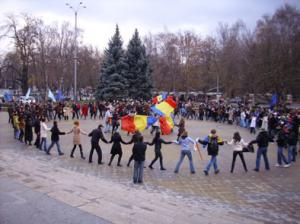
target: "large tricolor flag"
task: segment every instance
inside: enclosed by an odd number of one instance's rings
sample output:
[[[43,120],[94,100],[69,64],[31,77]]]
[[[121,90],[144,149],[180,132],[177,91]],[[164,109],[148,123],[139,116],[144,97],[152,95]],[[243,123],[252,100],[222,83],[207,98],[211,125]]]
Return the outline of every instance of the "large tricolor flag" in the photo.
[[[162,102],[151,107],[152,111],[157,114],[161,116],[170,116],[172,112],[173,112],[176,107],[176,103],[173,99],[173,98],[169,96],[166,100]]]
[[[156,119],[156,118],[144,115],[136,115],[132,116],[130,115],[126,115],[121,118],[121,129],[132,133],[138,130],[139,131],[143,131],[148,127],[154,123],[155,123]]]

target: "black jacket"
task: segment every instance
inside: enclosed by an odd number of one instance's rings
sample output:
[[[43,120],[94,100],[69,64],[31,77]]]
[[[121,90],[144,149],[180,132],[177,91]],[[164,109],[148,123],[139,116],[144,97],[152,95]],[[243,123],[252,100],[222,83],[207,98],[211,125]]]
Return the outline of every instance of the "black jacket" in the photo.
[[[285,147],[287,143],[287,137],[283,130],[280,130],[278,133],[276,143],[277,141],[277,146],[280,147]]]
[[[145,152],[147,147],[145,143],[141,142],[137,142],[139,143],[135,143],[133,147],[133,159],[138,162],[146,161],[145,160]]]
[[[93,138],[91,138],[91,143],[98,144],[100,139],[104,142],[107,143],[109,142],[104,138],[102,131],[103,130],[96,128],[98,129],[94,129],[88,136]]]
[[[154,138],[152,142],[151,143],[147,143],[145,144],[152,146],[150,145],[155,145],[154,150],[155,148],[155,152],[159,152],[161,148],[161,145],[164,144],[170,144],[173,142],[167,142],[165,141],[161,138]]]
[[[256,140],[251,141],[249,144],[253,144],[257,143],[258,147],[268,147],[269,142],[272,140],[266,131],[261,131],[258,135],[256,139]]]
[[[53,126],[50,131],[51,131],[52,135],[51,133],[51,141],[59,141],[59,135],[65,135],[65,132],[60,132],[60,131],[57,126]]]
[[[288,133],[287,141],[288,145],[293,145],[291,146],[297,145],[298,138],[297,134],[293,131],[290,131],[289,135]]]

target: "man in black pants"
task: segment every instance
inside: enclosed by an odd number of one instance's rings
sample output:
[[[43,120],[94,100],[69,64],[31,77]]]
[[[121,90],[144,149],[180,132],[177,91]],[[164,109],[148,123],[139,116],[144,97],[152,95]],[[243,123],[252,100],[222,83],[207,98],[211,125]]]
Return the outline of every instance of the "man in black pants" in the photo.
[[[93,130],[88,136],[91,137],[91,149],[89,157],[89,163],[92,163],[92,158],[94,150],[95,148],[98,155],[98,164],[103,164],[102,159],[102,151],[99,144],[99,142],[100,138],[103,142],[108,143],[108,142],[104,137],[101,128],[104,126],[100,125],[99,124],[98,128]]]

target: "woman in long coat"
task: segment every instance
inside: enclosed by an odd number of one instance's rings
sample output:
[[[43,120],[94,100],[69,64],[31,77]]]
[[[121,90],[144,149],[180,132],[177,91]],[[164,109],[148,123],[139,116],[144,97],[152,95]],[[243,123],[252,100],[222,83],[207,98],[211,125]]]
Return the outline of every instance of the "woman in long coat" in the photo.
[[[115,131],[113,134],[109,143],[113,143],[111,150],[111,156],[110,161],[108,165],[110,166],[115,156],[115,155],[119,155],[118,160],[117,166],[123,166],[119,163],[121,162],[122,154],[122,150],[121,143],[125,144],[129,144],[125,142],[124,142],[119,132]]]
[[[73,155],[75,151],[77,145],[79,146],[80,150],[81,158],[84,159],[86,158],[84,157],[82,148],[80,136],[81,134],[86,135],[88,134],[82,130],[79,125],[79,121],[75,121],[74,124],[74,126],[72,130],[66,133],[67,134],[73,133],[73,142],[74,146],[71,152],[70,158],[71,156],[71,158],[75,157]]]
[[[31,143],[33,139],[33,132],[32,128],[33,126],[33,122],[31,118],[32,117],[28,117],[26,120],[25,125],[25,143],[26,145],[28,141],[29,145],[33,145]]]

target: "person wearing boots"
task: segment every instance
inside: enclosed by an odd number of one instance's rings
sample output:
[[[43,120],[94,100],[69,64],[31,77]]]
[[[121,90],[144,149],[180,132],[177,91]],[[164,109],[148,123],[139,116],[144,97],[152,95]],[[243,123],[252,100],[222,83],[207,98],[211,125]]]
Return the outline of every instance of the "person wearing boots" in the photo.
[[[74,158],[74,153],[77,146],[78,145],[80,149],[81,158],[84,159],[86,158],[84,157],[82,148],[80,136],[81,134],[86,135],[87,135],[87,133],[81,129],[79,125],[79,121],[75,121],[74,124],[74,125],[73,129],[66,133],[67,134],[73,133],[73,143],[74,145],[72,150],[71,153],[70,157],[73,158]]]
[[[111,150],[111,156],[110,160],[108,164],[108,166],[110,166],[116,154],[117,156],[118,154],[118,161],[117,166],[122,166],[120,162],[121,162],[122,154],[122,150],[121,143],[126,144],[128,143],[124,142],[121,136],[118,131],[115,131],[111,137],[111,141],[110,139],[109,143],[113,143]]]

